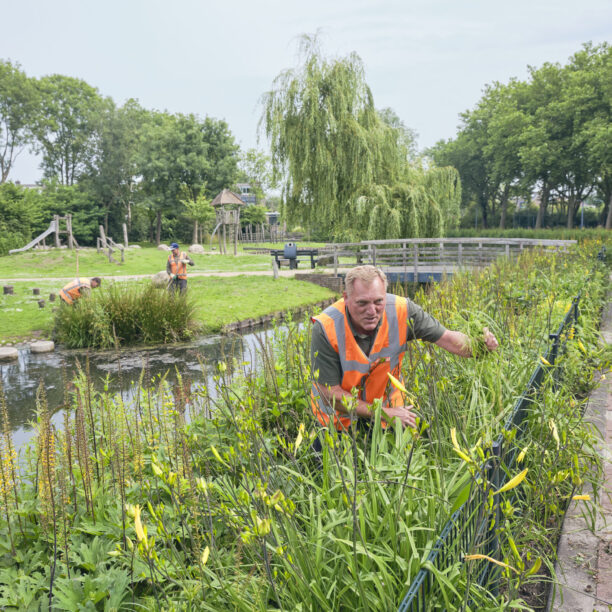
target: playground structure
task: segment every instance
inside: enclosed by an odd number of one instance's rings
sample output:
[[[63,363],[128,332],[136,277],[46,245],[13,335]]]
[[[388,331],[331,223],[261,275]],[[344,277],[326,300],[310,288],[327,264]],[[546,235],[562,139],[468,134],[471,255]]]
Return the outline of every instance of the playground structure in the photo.
[[[221,229],[219,236],[219,251],[223,254],[227,254],[227,236],[229,235],[234,244],[234,255],[237,255],[238,234],[240,230],[240,210],[245,204],[238,195],[228,189],[225,189],[215,197],[211,203],[216,212],[216,225],[211,236],[211,246],[215,234],[220,227]]]
[[[32,240],[22,248],[9,250],[9,254],[23,252],[35,247],[42,248],[47,248],[46,242],[46,238],[52,234],[55,234],[54,243],[55,248],[59,248],[62,246],[61,242],[60,235],[67,234],[67,245],[69,249],[78,248],[78,244],[72,233],[72,215],[69,214],[65,216],[54,215],[48,229]],[[60,221],[65,223],[65,229],[61,229]]]
[[[99,227],[100,235],[97,239],[97,253],[103,253],[106,251],[106,255],[110,263],[114,263],[119,265],[125,262],[125,250],[128,245],[127,229],[126,224],[123,224],[123,231],[125,244],[116,243],[110,236],[106,236],[104,228],[101,224]],[[121,262],[117,261],[113,256],[113,251],[120,251],[121,257]]]

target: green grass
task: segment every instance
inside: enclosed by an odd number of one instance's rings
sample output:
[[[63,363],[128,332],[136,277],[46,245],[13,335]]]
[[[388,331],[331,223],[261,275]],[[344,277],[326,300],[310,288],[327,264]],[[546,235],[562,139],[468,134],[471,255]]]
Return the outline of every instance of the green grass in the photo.
[[[333,297],[333,292],[314,284],[283,277],[275,279],[271,276],[199,277],[188,280],[189,294],[195,305],[195,321],[208,333],[219,331],[226,325],[233,322],[312,304]],[[48,301],[49,292],[58,292],[63,282],[33,282],[14,283],[14,295],[0,295],[0,342],[16,342],[35,336],[50,337],[54,305]],[[117,281],[117,283],[146,285],[149,281]],[[47,299],[46,308],[40,309],[36,301],[41,298]],[[32,290],[35,286],[41,288],[41,296],[32,296]]]
[[[31,251],[0,257],[0,279],[36,278],[43,277],[71,278],[77,275],[77,256],[76,251],[65,250]],[[110,263],[105,255],[100,254],[94,249],[78,249],[78,276],[113,276],[153,274],[165,269],[168,252],[160,251],[152,246],[138,249],[128,249],[125,254],[125,262],[119,265]],[[191,254],[195,267],[189,267],[189,273],[206,272],[235,272],[271,270],[272,259],[269,255],[244,252],[240,246],[237,256],[220,254],[216,251],[210,251],[204,254]],[[278,244],[265,244],[260,247],[265,248],[283,248]],[[121,258],[117,253],[116,258]]]

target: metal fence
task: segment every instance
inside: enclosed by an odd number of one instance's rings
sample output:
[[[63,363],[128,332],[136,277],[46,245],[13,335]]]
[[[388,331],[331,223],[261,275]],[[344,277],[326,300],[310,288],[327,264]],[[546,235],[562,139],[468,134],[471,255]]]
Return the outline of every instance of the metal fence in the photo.
[[[553,369],[542,362],[537,365],[525,389],[506,420],[503,431],[492,445],[484,470],[489,487],[479,487],[479,494],[469,498],[450,518],[442,530],[423,567],[415,577],[399,607],[398,612],[423,611],[435,608],[437,603],[434,599],[440,595],[436,587],[434,572],[443,572],[462,562],[466,550],[476,547],[492,559],[498,559],[501,546],[496,529],[500,522],[499,502],[488,508],[486,497],[490,487],[495,491],[505,484],[514,466],[519,447],[517,443],[523,433],[522,424],[530,406],[534,401],[542,384],[546,370],[550,370],[556,382],[560,381],[563,373],[557,368]],[[579,305],[582,293],[582,289],[575,298],[556,332],[549,335],[549,346],[544,358],[553,366],[565,350],[569,330],[575,326],[579,317]],[[493,594],[498,594],[500,569],[485,559],[470,565],[470,575],[475,577],[475,581]],[[516,435],[512,437],[512,443],[507,443],[507,433],[516,430]],[[603,246],[596,259],[603,260],[606,254]],[[585,284],[589,282],[590,274]]]

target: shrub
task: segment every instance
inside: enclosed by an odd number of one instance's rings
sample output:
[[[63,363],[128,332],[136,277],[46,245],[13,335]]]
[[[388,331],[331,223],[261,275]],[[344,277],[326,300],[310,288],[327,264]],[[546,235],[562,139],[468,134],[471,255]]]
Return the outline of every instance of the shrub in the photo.
[[[157,289],[150,285],[110,285],[109,287],[94,291],[90,296],[80,299],[71,307],[62,305],[56,314],[54,335],[57,341],[71,348],[93,347],[98,348],[109,348],[117,344],[122,345],[165,343],[189,339],[196,330],[194,318],[194,305],[188,297]]]

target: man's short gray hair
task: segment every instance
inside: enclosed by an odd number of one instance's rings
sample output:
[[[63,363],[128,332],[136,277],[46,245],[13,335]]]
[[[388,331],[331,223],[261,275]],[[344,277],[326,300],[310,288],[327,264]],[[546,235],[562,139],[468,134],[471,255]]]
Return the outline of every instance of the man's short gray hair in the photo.
[[[347,295],[351,295],[353,288],[354,282],[358,279],[367,284],[371,284],[377,277],[383,282],[385,291],[386,293],[388,282],[385,274],[382,270],[371,265],[363,265],[352,268],[346,275],[345,280],[345,290]]]

